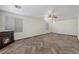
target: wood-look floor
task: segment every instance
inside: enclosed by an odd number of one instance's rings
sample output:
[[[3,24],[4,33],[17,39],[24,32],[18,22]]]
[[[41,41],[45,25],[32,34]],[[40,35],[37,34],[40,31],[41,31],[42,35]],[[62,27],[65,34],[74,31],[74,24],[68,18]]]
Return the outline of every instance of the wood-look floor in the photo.
[[[0,53],[3,54],[78,54],[79,52],[79,40],[78,42],[77,37],[73,36],[64,35],[60,34],[50,33],[48,34],[37,36],[30,38],[19,40],[18,40],[4,48],[0,50]]]

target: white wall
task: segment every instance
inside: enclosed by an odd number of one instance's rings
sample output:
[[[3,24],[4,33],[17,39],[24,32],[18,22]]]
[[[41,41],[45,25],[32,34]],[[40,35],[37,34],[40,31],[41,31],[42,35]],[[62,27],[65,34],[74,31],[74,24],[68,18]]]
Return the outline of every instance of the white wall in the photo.
[[[55,23],[53,23],[52,28],[52,32],[63,34],[73,35],[77,35],[77,19],[67,19],[69,20],[65,20],[55,21]]]
[[[77,25],[77,31],[78,33],[77,32],[78,39],[79,41],[79,16],[78,14]]]
[[[19,38],[17,39],[29,37],[42,34],[48,33],[48,32],[45,28],[45,22],[43,20],[39,19],[29,18],[25,18],[23,21],[23,32],[21,33],[15,33],[15,38]]]
[[[0,29],[3,30],[5,29],[3,28],[4,24],[1,24],[4,19],[5,19],[5,16],[20,17],[19,18],[23,19],[23,32],[17,32],[14,34],[15,38],[15,40],[23,38],[25,38],[29,37],[43,34],[48,33],[51,31],[57,33],[64,34],[73,35],[77,35],[77,19],[72,19],[64,20],[56,21],[56,22],[52,24],[53,23],[49,23],[49,27],[50,27],[48,31],[46,28],[46,21],[45,23],[44,19],[40,18],[38,18],[26,16],[19,15],[7,12],[1,11],[0,14]],[[79,26],[78,29],[79,31]],[[2,20],[2,21],[1,22],[1,20]],[[78,20],[78,22],[79,22],[79,21]],[[79,25],[79,24],[78,23],[78,25]],[[78,35],[79,37],[79,34]]]
[[[0,15],[0,30],[2,30],[2,15]]]
[[[1,24],[2,26],[1,22],[2,24],[1,16],[0,14],[0,31],[1,29]]]
[[[46,25],[45,21],[41,18],[29,17],[30,16],[26,17],[28,16],[23,16],[11,13],[2,11],[1,12],[0,14],[2,15],[2,20],[4,20],[6,16],[18,17],[22,19],[23,19],[23,32],[15,32],[14,37],[15,35],[15,40],[23,38],[31,37],[32,36],[44,34],[49,32],[49,30],[46,30],[45,25]],[[3,22],[2,27],[4,24]],[[3,28],[3,30],[4,30],[4,29]]]

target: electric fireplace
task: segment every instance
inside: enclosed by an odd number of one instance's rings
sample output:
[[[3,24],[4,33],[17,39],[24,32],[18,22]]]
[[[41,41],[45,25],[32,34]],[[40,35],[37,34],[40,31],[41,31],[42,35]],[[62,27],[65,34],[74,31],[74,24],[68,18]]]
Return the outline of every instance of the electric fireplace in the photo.
[[[12,31],[3,31],[5,32],[0,32],[0,49],[5,47],[6,46],[12,43],[13,41],[14,43],[14,32]]]

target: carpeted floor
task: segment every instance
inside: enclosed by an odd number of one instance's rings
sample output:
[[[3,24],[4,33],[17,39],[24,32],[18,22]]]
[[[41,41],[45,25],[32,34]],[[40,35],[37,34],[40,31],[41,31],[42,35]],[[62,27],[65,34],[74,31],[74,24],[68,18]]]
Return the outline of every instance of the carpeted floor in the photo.
[[[18,40],[4,48],[0,50],[0,53],[3,54],[73,54],[77,53],[75,54],[79,53],[79,41],[78,41],[76,36],[63,35],[61,34],[50,33],[48,34],[42,35],[29,38],[25,39]]]

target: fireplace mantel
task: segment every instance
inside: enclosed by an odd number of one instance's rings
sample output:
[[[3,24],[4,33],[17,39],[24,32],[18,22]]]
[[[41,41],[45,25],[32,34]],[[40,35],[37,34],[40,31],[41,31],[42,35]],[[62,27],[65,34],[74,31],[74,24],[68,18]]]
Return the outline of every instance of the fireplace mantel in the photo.
[[[14,43],[14,31],[0,31],[0,49],[12,43],[13,41]]]

